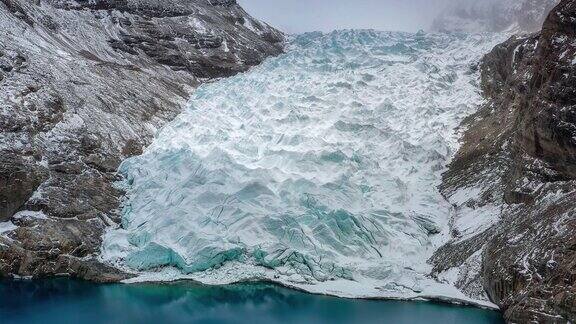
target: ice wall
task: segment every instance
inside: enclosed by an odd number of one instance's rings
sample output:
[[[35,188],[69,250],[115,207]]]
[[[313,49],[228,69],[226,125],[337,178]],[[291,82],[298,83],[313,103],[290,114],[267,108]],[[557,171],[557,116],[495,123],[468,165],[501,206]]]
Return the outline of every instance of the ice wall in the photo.
[[[128,197],[123,213],[123,227],[108,231],[103,248],[103,259],[127,270],[143,274],[161,274],[170,269],[171,277],[191,276],[215,283],[266,278],[283,282],[313,286],[331,282],[345,283],[337,288],[346,293],[346,283],[363,283],[387,295],[420,294],[436,283],[427,276],[429,268],[425,261],[447,236],[451,207],[437,191],[441,173],[457,147],[456,126],[482,101],[478,92],[476,63],[500,39],[489,35],[445,35],[392,33],[369,31],[340,31],[327,34],[313,33],[295,37],[286,54],[271,59],[247,73],[200,87],[191,99],[188,109],[162,130],[142,156],[124,161],[120,170],[126,177]]]

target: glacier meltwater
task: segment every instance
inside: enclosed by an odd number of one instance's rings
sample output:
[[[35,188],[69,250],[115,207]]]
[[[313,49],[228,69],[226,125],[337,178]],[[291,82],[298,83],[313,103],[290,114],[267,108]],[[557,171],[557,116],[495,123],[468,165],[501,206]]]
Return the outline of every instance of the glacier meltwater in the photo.
[[[313,33],[293,37],[284,55],[270,59],[246,73],[201,86],[195,91],[186,110],[161,130],[143,155],[125,161],[121,166],[128,195],[123,211],[122,225],[106,233],[102,249],[103,260],[137,275],[137,280],[170,280],[186,278],[217,284],[249,280],[270,280],[309,291],[351,297],[375,297],[406,298],[443,296],[465,300],[465,296],[450,284],[432,277],[427,260],[437,248],[448,240],[451,207],[437,191],[443,170],[458,146],[457,125],[482,102],[478,87],[478,61],[499,39],[493,35],[408,34],[370,31],[339,31],[327,34]]]

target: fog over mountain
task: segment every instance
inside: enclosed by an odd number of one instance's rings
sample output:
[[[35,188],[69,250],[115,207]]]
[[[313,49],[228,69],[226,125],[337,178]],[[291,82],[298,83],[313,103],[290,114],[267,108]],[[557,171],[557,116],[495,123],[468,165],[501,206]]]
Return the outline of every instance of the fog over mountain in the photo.
[[[317,0],[313,1],[299,0],[288,1],[274,0],[239,0],[240,4],[257,17],[288,33],[299,33],[311,31],[328,31],[340,29],[351,29],[366,28],[391,31],[405,31],[414,32],[419,30],[476,32],[485,31],[491,32],[512,29],[531,32],[539,29],[547,14],[559,0],[416,0],[412,1],[392,0],[360,0],[356,1],[338,0]]]
[[[341,0],[316,0],[312,1],[304,0],[283,1],[279,0],[239,0],[240,4],[255,16],[286,32],[293,33],[298,33],[310,31],[330,31],[336,29],[361,28],[368,28],[382,30],[407,31],[416,31],[420,29],[427,29],[431,24],[434,18],[444,11],[453,0],[415,0],[411,1],[399,0],[359,0],[355,1]]]

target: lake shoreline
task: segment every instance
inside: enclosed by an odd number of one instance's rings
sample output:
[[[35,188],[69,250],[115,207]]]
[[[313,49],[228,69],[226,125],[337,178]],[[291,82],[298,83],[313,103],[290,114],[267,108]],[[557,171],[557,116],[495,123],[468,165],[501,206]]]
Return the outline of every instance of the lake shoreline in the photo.
[[[205,321],[223,323],[233,322],[250,323],[277,323],[300,320],[316,322],[351,323],[363,317],[378,323],[387,318],[393,323],[413,323],[433,318],[434,323],[472,321],[471,323],[503,323],[501,314],[495,311],[431,301],[368,300],[339,298],[332,296],[324,296],[286,288],[272,282],[254,282],[217,286],[211,286],[188,280],[169,282],[146,282],[131,284],[114,283],[100,284],[72,278],[55,278],[51,279],[0,279],[0,316],[11,323],[26,323],[77,322],[96,323],[125,321],[142,323],[153,322],[161,318],[170,323]]]

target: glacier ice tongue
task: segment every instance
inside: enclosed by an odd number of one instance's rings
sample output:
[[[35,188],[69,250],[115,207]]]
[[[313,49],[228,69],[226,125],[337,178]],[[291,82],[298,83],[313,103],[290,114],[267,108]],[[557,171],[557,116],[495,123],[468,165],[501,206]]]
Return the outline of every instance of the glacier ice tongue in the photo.
[[[247,73],[202,86],[194,94],[186,111],[160,131],[153,143],[142,156],[129,159],[122,164],[120,172],[125,176],[128,195],[121,228],[109,230],[104,239],[101,258],[119,267],[159,280],[168,278],[153,274],[170,273],[169,278],[187,277],[213,283],[259,278],[294,284],[307,284],[310,291],[345,282],[370,288],[375,296],[410,296],[443,294],[442,285],[429,278],[427,260],[434,250],[447,239],[451,208],[436,189],[445,166],[458,146],[455,128],[481,102],[474,65],[500,38],[495,35],[468,35],[385,33],[367,30],[304,34],[294,38],[287,53],[269,60]],[[357,295],[344,283],[339,290],[343,295]]]

